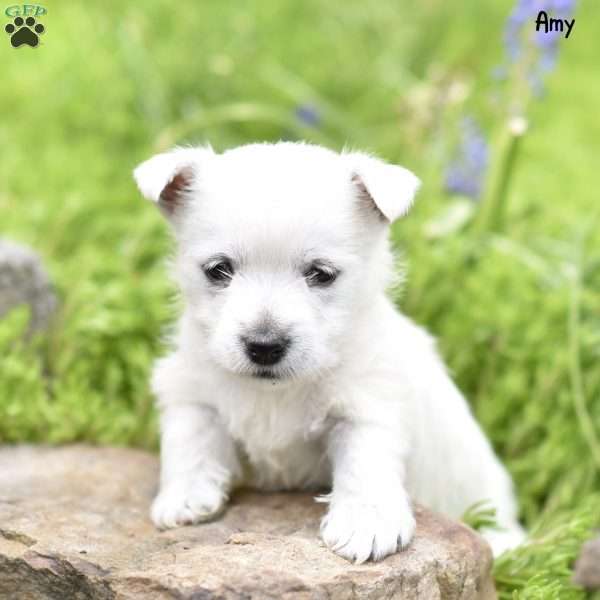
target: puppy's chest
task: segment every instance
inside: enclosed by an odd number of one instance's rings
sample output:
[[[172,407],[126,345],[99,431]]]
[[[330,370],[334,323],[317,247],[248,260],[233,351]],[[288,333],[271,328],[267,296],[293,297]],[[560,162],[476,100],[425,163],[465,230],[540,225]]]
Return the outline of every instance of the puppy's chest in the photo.
[[[228,415],[227,423],[229,431],[236,442],[241,458],[246,468],[245,484],[264,489],[294,489],[326,485],[328,469],[325,447],[327,433],[331,425],[326,409],[310,401],[303,402],[288,398],[278,402],[259,398],[254,401],[248,402],[246,406],[238,406],[234,413]]]

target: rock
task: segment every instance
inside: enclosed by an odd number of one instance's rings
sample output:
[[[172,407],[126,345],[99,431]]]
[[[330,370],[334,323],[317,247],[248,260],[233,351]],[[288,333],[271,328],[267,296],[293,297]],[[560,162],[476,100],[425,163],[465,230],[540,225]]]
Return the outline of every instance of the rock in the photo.
[[[422,508],[417,509],[417,534],[409,549],[379,563],[351,564],[329,551],[318,539],[318,526],[324,507],[307,494],[262,494],[246,491],[237,494],[223,517],[211,523],[162,532],[155,530],[148,518],[149,505],[154,493],[158,474],[158,461],[153,455],[133,450],[77,446],[54,448],[22,446],[0,448],[0,598],[24,600],[284,600],[409,599],[432,600],[490,600],[496,597],[490,573],[492,559],[488,545],[472,530]]]
[[[34,252],[26,247],[4,240],[0,240],[0,318],[11,309],[20,304],[29,304],[31,312],[30,330],[38,330],[46,327],[56,306],[56,299],[49,279],[42,265],[40,257]]]
[[[600,536],[587,542],[583,546],[580,555],[576,562],[574,578],[575,583],[587,589],[592,590],[600,589]]]

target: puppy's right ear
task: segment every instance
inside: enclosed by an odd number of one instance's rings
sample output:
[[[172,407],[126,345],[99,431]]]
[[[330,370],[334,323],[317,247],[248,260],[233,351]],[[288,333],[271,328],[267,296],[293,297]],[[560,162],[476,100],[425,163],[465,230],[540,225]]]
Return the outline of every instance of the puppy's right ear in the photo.
[[[185,204],[186,199],[192,191],[202,169],[202,164],[214,153],[210,147],[201,147],[197,148],[177,148],[169,152],[157,155],[139,165],[134,171],[134,178],[143,196],[157,203],[163,213],[168,217],[174,216],[178,209]]]
[[[409,210],[420,184],[419,179],[407,169],[396,165],[392,165],[365,153],[350,153],[342,155],[351,168],[351,180],[358,196],[364,205],[368,205],[375,210],[384,222],[389,224],[405,214]]]

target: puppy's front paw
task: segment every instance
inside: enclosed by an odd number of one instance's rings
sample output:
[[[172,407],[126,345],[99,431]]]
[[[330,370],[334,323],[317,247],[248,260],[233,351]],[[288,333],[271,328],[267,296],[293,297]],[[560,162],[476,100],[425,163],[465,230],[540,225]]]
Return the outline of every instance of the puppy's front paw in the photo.
[[[337,554],[351,561],[362,563],[370,558],[376,561],[396,552],[409,544],[413,536],[416,523],[410,508],[406,502],[373,504],[351,499],[333,499],[327,514],[323,519],[321,525],[321,535],[325,543]]]
[[[213,482],[200,480],[195,480],[191,482],[178,482],[172,483],[162,488],[152,504],[151,513],[152,520],[158,528],[165,529],[192,524],[212,519],[222,511],[227,501],[227,494]]]

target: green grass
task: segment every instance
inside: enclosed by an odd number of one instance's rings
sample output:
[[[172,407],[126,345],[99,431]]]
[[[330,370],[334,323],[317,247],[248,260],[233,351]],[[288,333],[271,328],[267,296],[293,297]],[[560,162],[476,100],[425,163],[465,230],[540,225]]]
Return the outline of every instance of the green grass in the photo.
[[[140,160],[175,143],[208,140],[218,149],[257,139],[304,138],[340,149],[345,144],[376,151],[389,160],[405,163],[423,178],[424,186],[413,213],[394,227],[393,238],[406,257],[409,278],[398,304],[436,334],[454,375],[517,482],[524,520],[533,533],[533,543],[496,561],[496,577],[502,598],[539,599],[585,598],[570,582],[572,562],[582,541],[600,524],[600,231],[596,177],[600,135],[600,82],[594,45],[600,34],[600,21],[590,1],[580,5],[571,37],[562,44],[558,70],[549,77],[546,95],[532,106],[530,131],[524,139],[508,199],[505,227],[501,233],[476,235],[467,230],[432,241],[424,235],[425,225],[443,213],[450,200],[442,193],[442,178],[458,116],[475,112],[490,132],[498,123],[492,68],[502,60],[502,29],[510,1],[448,3],[441,0],[366,3],[353,0],[264,1],[249,10],[247,3],[149,1],[137,6],[114,2],[48,3],[44,44],[36,50],[1,44],[2,84],[0,91],[0,234],[33,245],[45,257],[62,303],[53,330],[30,346],[17,341],[28,315],[16,310],[0,324],[0,441],[96,442],[156,447],[156,425],[147,383],[150,361],[161,352],[161,332],[175,315],[164,262],[171,244],[160,216],[136,194],[129,172]],[[313,103],[324,118],[317,129],[301,124],[294,116],[296,106]],[[465,95],[452,103],[443,100],[457,85]]]

